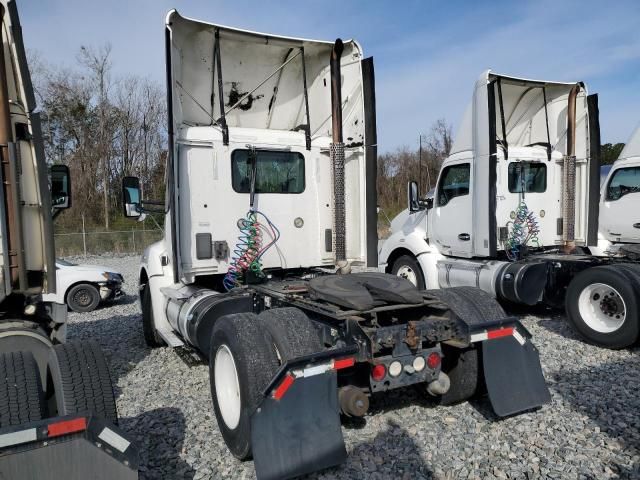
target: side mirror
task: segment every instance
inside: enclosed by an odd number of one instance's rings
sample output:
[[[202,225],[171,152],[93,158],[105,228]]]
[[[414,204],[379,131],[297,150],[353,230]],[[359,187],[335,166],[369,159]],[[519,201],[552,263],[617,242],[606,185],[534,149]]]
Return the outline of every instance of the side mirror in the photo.
[[[52,208],[55,210],[61,210],[69,208],[71,205],[71,184],[69,168],[65,165],[52,165],[50,169],[51,189],[51,196]]]
[[[122,185],[122,197],[125,217],[139,217],[141,214],[141,192],[139,178],[137,177],[128,176],[123,178]]]
[[[426,200],[426,206],[427,210],[432,209],[434,205],[434,198],[432,197],[428,197]]]
[[[419,199],[419,191],[417,182],[411,180],[408,184],[408,208],[410,213],[414,213],[423,210]]]

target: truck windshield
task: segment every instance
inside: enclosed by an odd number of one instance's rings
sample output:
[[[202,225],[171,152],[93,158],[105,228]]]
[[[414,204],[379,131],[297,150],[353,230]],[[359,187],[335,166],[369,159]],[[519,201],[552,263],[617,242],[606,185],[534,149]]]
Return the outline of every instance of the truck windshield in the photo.
[[[621,168],[615,171],[607,189],[607,200],[617,200],[626,194],[640,192],[640,167],[633,167],[631,168]]]
[[[547,172],[545,163],[527,162],[511,162],[508,167],[508,187],[510,193],[522,193],[524,185],[524,193],[542,193],[546,191],[547,179]]]
[[[299,194],[305,190],[305,172],[303,155],[297,152],[256,150],[256,172],[255,193]],[[250,193],[251,174],[253,162],[249,150],[234,150],[231,157],[232,167],[232,185],[235,192],[242,193]]]

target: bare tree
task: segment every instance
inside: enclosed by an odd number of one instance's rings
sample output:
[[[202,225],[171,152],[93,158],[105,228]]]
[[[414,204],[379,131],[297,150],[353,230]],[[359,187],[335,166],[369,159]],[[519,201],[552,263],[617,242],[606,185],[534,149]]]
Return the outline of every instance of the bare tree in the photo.
[[[89,72],[97,94],[98,124],[98,136],[97,150],[100,156],[102,171],[103,208],[105,229],[109,230],[109,218],[110,210],[109,206],[110,176],[111,170],[110,159],[111,155],[110,146],[111,135],[108,129],[107,117],[109,108],[108,95],[110,84],[111,63],[110,59],[111,45],[107,44],[97,49],[90,47],[82,46],[78,55],[78,60]]]

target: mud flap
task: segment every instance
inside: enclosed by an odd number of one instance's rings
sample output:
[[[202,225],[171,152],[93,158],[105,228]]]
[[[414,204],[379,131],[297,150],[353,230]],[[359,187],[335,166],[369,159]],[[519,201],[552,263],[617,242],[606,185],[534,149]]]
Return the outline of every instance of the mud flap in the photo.
[[[29,423],[19,426],[0,429],[0,479],[48,479],[83,480],[87,479],[104,480],[138,480],[138,451],[132,440],[120,429],[98,417],[72,415],[63,417],[57,417]]]
[[[340,421],[336,370],[354,365],[354,358],[335,360],[331,358],[353,352],[353,348],[296,359],[284,365],[267,388],[264,399],[252,415],[251,420],[252,449],[257,479],[262,480],[286,479],[317,471],[343,463],[347,456]]]
[[[551,398],[542,371],[538,351],[528,338],[511,336],[504,336],[482,342],[482,356],[484,377],[489,398],[495,412],[498,416],[503,417],[539,407],[546,403],[550,402]]]

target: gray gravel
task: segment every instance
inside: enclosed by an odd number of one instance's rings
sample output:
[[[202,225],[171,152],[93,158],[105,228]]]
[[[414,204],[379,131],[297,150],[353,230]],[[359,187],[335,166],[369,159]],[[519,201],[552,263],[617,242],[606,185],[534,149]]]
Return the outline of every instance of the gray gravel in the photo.
[[[445,408],[435,406],[433,402],[412,390],[398,391],[372,400],[372,410],[364,421],[347,424],[343,429],[349,455],[345,465],[308,477],[328,480],[353,478],[364,479],[417,479],[566,478],[573,479],[640,478],[640,349],[611,351],[590,346],[580,341],[560,316],[543,314],[522,318],[541,354],[543,367],[554,401],[538,411],[499,421],[494,417],[486,400]],[[93,338],[99,341],[110,358],[122,427],[137,440],[141,453],[142,467],[141,478],[234,479],[254,478],[253,462],[238,462],[229,454],[215,423],[209,389],[207,367],[203,365],[190,368],[169,348],[147,349],[144,344],[136,286],[139,257],[92,257],[83,262],[111,266],[124,274],[126,296],[90,314],[70,314],[70,338]]]

